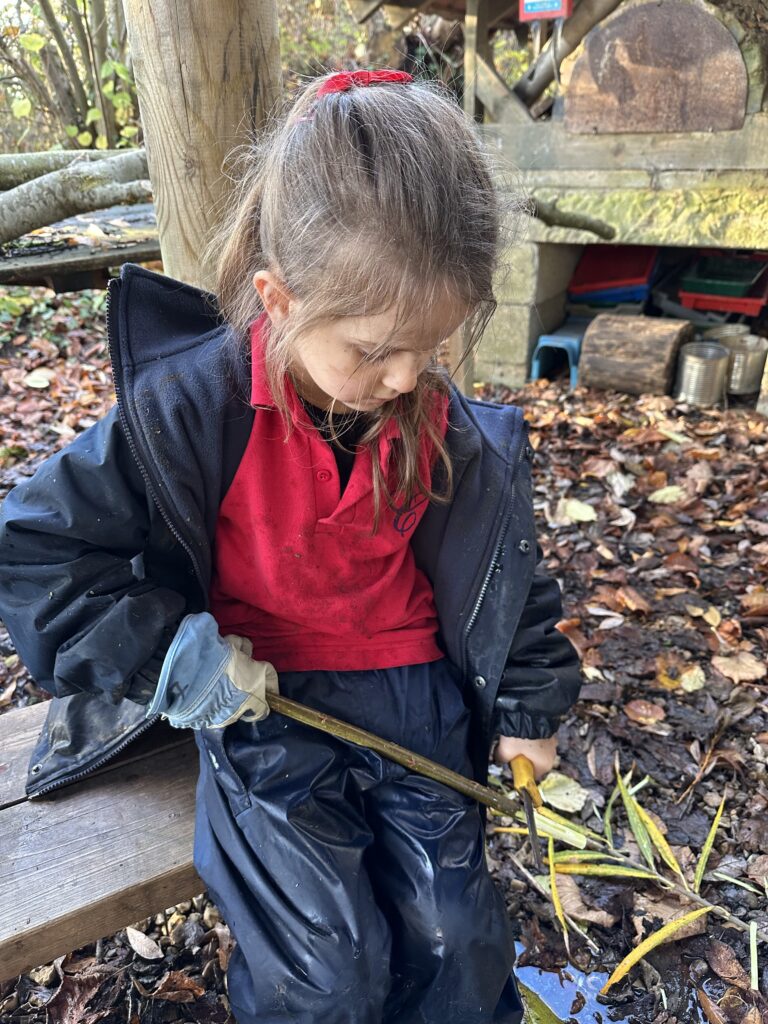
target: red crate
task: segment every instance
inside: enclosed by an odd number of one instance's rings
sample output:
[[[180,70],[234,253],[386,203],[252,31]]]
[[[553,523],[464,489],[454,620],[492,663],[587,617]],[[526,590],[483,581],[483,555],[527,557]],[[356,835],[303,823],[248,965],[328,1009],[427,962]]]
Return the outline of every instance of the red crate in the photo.
[[[679,300],[686,308],[734,313],[752,317],[758,316],[768,301],[768,271],[764,271],[761,278],[752,289],[750,295],[741,297],[691,292],[679,291]]]
[[[632,246],[588,245],[585,249],[578,264],[568,289],[574,295],[594,291],[617,288],[645,285],[649,282],[659,249],[651,246]]]

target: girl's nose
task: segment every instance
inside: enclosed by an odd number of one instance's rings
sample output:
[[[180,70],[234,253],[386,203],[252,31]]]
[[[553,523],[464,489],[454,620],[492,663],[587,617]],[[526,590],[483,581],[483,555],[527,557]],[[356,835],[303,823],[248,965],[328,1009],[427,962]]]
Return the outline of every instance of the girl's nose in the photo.
[[[398,352],[388,362],[382,381],[384,386],[400,394],[404,394],[413,390],[416,386],[418,375],[421,369],[421,361],[416,354],[407,352]]]

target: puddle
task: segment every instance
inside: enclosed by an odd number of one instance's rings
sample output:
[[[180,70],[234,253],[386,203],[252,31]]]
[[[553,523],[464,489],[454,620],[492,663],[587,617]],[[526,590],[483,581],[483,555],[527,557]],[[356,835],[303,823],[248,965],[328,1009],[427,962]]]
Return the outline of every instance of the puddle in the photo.
[[[586,975],[570,964],[561,974],[555,971],[546,971],[534,966],[516,968],[515,973],[527,1010],[526,1024],[647,1024],[647,1018],[638,1016],[632,1012],[631,1006],[611,1006],[597,1000],[598,993],[608,978],[608,972],[596,971]],[[706,1024],[694,993],[690,992],[685,1018],[686,1024]],[[518,956],[523,952],[524,946],[516,944]],[[574,1006],[582,1006],[575,1012],[571,1012]]]

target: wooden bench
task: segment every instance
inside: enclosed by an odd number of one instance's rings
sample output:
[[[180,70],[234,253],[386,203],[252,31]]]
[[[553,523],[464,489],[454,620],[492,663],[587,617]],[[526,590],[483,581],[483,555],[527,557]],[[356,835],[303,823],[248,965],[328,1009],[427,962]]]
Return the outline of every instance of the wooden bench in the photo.
[[[96,773],[47,797],[29,800],[24,789],[28,762],[47,711],[45,703],[0,714],[0,977],[3,981],[204,891],[192,863],[195,793],[199,754],[190,733],[167,730],[155,734],[154,728]]]

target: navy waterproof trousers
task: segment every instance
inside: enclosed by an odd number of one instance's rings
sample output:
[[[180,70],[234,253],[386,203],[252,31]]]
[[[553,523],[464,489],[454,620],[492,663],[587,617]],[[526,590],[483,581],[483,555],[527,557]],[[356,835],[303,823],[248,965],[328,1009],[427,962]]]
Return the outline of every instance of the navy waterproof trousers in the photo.
[[[519,1024],[523,1015],[513,976],[514,947],[503,901],[487,871],[481,814],[476,803],[452,790],[364,749],[274,713],[259,723],[237,722],[223,730],[203,730],[197,734],[201,756],[194,853],[195,866],[237,940],[227,972],[227,992],[238,1024]],[[468,713],[457,672],[447,660],[422,665],[374,671],[281,673],[281,694],[381,735],[463,774],[471,774],[467,748]]]

